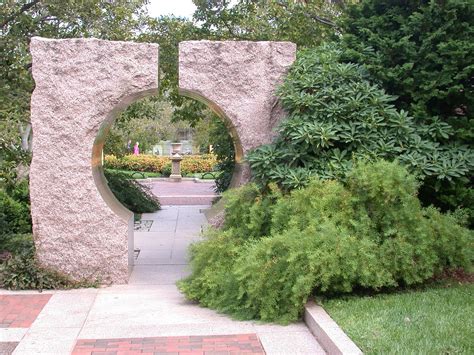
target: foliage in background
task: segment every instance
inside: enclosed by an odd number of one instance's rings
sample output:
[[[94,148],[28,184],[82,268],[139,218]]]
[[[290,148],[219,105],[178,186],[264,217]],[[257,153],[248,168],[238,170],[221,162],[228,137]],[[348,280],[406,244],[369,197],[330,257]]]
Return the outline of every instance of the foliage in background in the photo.
[[[1,41],[0,52],[1,60],[0,80],[2,84],[0,88],[0,138],[2,144],[19,146],[23,143],[25,149],[31,149],[30,141],[31,137],[29,122],[29,112],[30,98],[34,85],[30,72],[31,66],[31,57],[29,53],[29,47],[30,39],[34,36],[39,36],[51,38],[91,37],[114,40],[131,40],[136,32],[143,28],[145,0],[119,0],[111,2],[98,0],[81,1],[45,0],[19,0],[3,2],[0,8],[0,21]]]
[[[411,1],[389,0],[364,0],[360,4],[348,7],[341,23],[344,48],[344,60],[364,65],[372,80],[382,85],[388,94],[398,96],[393,103],[396,107],[410,112],[417,124],[430,125],[435,128],[427,133],[444,147],[448,142],[454,147],[458,144],[471,144],[474,140],[474,63],[474,2],[466,0],[430,1],[423,0]],[[420,195],[425,204],[433,203],[445,209],[454,209],[460,206],[471,209],[471,224],[474,224],[474,192],[472,183],[473,175],[471,171],[467,178],[456,178],[455,182],[438,179],[434,176],[428,176],[420,191]],[[440,129],[446,130],[448,124],[451,134],[440,134]],[[453,163],[447,160],[445,169],[451,169]]]
[[[15,198],[15,196],[11,196],[3,190],[0,190],[0,245],[3,239],[8,238],[9,235],[18,234],[31,233],[31,221],[29,204]],[[28,182],[24,181],[14,192],[15,194],[24,192],[28,195]]]
[[[194,19],[199,22],[204,33],[216,40],[229,39],[271,41],[291,41],[302,47],[318,45],[333,34],[336,26],[334,20],[339,16],[344,5],[344,1],[330,2],[322,0],[302,1],[283,1],[279,0],[253,1],[219,1],[193,0],[197,8],[194,14]]]
[[[120,158],[110,155],[105,156],[104,163],[105,168],[120,170],[124,170],[161,173],[166,176],[165,171],[171,170],[171,161],[170,157],[153,155],[147,155],[141,154],[137,156],[133,155],[126,155]],[[212,172],[217,164],[216,156],[212,154],[205,154],[201,155],[184,155],[181,164],[181,170],[184,175],[195,173]]]
[[[359,162],[349,174],[345,185],[333,180],[312,180],[306,188],[295,190],[288,196],[283,196],[274,186],[269,196],[262,196],[253,184],[227,194],[226,219],[222,230],[209,229],[204,240],[193,245],[191,249],[192,274],[178,285],[189,299],[199,301],[202,305],[231,314],[239,318],[286,322],[297,320],[307,299],[313,293],[320,294],[349,293],[358,287],[378,291],[383,288],[422,283],[445,268],[460,267],[472,270],[474,233],[458,225],[453,217],[442,214],[433,208],[423,209],[416,196],[418,184],[416,178],[395,162],[378,161],[374,163]]]
[[[134,143],[139,142],[140,153],[151,152],[153,147],[162,140],[168,140],[177,141],[177,130],[188,128],[189,124],[184,121],[172,121],[173,114],[174,110],[169,100],[160,97],[153,96],[138,101],[132,104],[123,112],[118,116],[111,129],[107,137],[104,147],[104,153],[118,156],[122,156],[133,151]],[[131,140],[130,151],[127,150],[127,142]]]
[[[210,142],[213,148],[213,153],[217,159],[217,163],[213,169],[222,173],[215,177],[216,192],[220,193],[226,190],[229,186],[233,175],[235,164],[235,153],[234,140],[230,135],[226,125],[222,120],[215,116],[215,118],[211,121],[209,130]]]
[[[6,246],[15,244],[10,242],[14,239],[17,239],[18,235],[28,234],[32,232],[30,211],[28,174],[29,154],[18,147],[12,147],[8,145],[0,144],[1,151],[0,152],[0,253],[5,250],[12,251]]]
[[[109,187],[117,199],[128,209],[136,214],[149,213],[155,212],[160,209],[160,204],[158,198],[154,195],[152,193],[149,188],[145,186],[125,175],[118,172],[114,172],[106,169],[104,172]]]
[[[273,144],[263,146],[250,153],[248,157],[256,181],[263,185],[273,181],[288,190],[306,185],[311,177],[343,179],[352,168],[353,159],[363,157],[371,159],[383,158],[389,160],[397,159],[411,170],[425,179],[424,186],[434,180],[449,186],[458,183],[464,184],[472,174],[474,165],[474,151],[468,147],[448,141],[453,131],[449,123],[438,121],[417,122],[408,112],[394,108],[394,97],[387,94],[378,85],[371,83],[364,66],[340,61],[344,51],[334,44],[327,44],[317,48],[301,52],[279,91],[281,102],[290,115],[278,128],[279,135]]]

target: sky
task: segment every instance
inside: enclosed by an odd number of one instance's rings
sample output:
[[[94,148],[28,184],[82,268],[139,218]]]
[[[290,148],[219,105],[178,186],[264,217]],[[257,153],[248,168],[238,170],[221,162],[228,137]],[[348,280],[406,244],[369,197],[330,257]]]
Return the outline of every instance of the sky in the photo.
[[[192,0],[150,0],[148,6],[148,11],[150,16],[157,17],[163,15],[168,15],[172,14],[176,16],[183,17],[192,18],[193,13],[196,8],[192,2]]]

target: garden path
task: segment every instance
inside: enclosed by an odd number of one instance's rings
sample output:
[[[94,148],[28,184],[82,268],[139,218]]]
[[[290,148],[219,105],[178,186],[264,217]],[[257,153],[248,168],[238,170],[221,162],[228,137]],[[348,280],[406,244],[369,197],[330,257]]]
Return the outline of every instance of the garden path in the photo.
[[[159,198],[161,204],[166,205],[210,205],[217,196],[215,189],[215,184],[213,180],[184,180],[178,183],[165,180],[151,180],[151,182],[144,183],[149,186],[154,194]]]
[[[143,215],[143,222],[135,234],[135,247],[140,250],[128,285],[116,285],[104,288],[63,291],[46,291],[41,295],[34,291],[18,292],[0,291],[0,305],[19,295],[33,297],[52,296],[46,300],[37,300],[38,307],[26,310],[35,320],[27,323],[0,324],[0,351],[3,343],[6,348],[16,347],[14,354],[129,354],[137,353],[184,354],[239,354],[243,353],[264,354],[324,354],[323,350],[302,322],[284,326],[247,321],[235,321],[226,316],[186,300],[176,287],[175,282],[189,273],[186,249],[192,241],[199,240],[201,228],[207,223],[202,211],[209,206],[165,206],[157,213]],[[15,311],[7,317],[26,317]]]

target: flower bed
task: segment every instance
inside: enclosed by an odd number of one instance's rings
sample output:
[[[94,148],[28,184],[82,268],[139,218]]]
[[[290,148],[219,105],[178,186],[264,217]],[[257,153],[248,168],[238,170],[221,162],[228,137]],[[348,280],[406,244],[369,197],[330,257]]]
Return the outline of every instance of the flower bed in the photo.
[[[106,155],[104,159],[104,166],[110,169],[136,171],[166,174],[166,172],[170,170],[171,165],[171,161],[170,157],[151,155],[128,155],[121,157],[117,157],[113,155]],[[212,172],[217,162],[216,157],[210,153],[205,155],[195,155],[183,156],[183,160],[181,162],[182,175],[197,173]]]

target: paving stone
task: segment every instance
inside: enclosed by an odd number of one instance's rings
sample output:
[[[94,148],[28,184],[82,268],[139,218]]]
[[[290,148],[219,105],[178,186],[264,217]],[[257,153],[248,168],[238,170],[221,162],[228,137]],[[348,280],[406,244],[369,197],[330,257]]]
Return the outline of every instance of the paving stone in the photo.
[[[34,330],[30,330],[25,336],[15,350],[15,354],[70,354],[73,348],[80,330],[80,328],[67,328],[63,327],[55,328],[53,323],[51,328],[38,328]]]
[[[50,294],[38,294],[34,295],[0,295],[0,328],[29,328],[40,313],[43,308],[48,302],[52,295]]]
[[[81,328],[94,301],[96,296],[95,293],[82,294],[79,298],[77,294],[66,292],[53,295],[49,302],[45,306],[31,327],[32,330],[39,328],[63,327],[68,328]]]
[[[12,354],[14,350],[18,344],[18,342],[2,342],[4,341],[0,342],[0,354],[3,355],[8,355]]]
[[[135,353],[140,354],[150,351],[154,354],[185,354],[189,353],[196,354],[200,353],[203,354],[228,354],[231,352],[255,354],[265,354],[263,349],[256,334],[248,334],[240,335],[229,335],[189,337],[150,337],[138,339],[108,339],[86,340],[78,340],[72,353],[73,355],[77,355],[86,353],[91,354],[118,354],[122,353],[133,354]]]
[[[148,185],[153,193],[157,196],[162,205],[211,205],[214,199],[219,196],[215,192],[215,183],[197,183],[193,181],[170,182],[168,181],[154,181]]]

